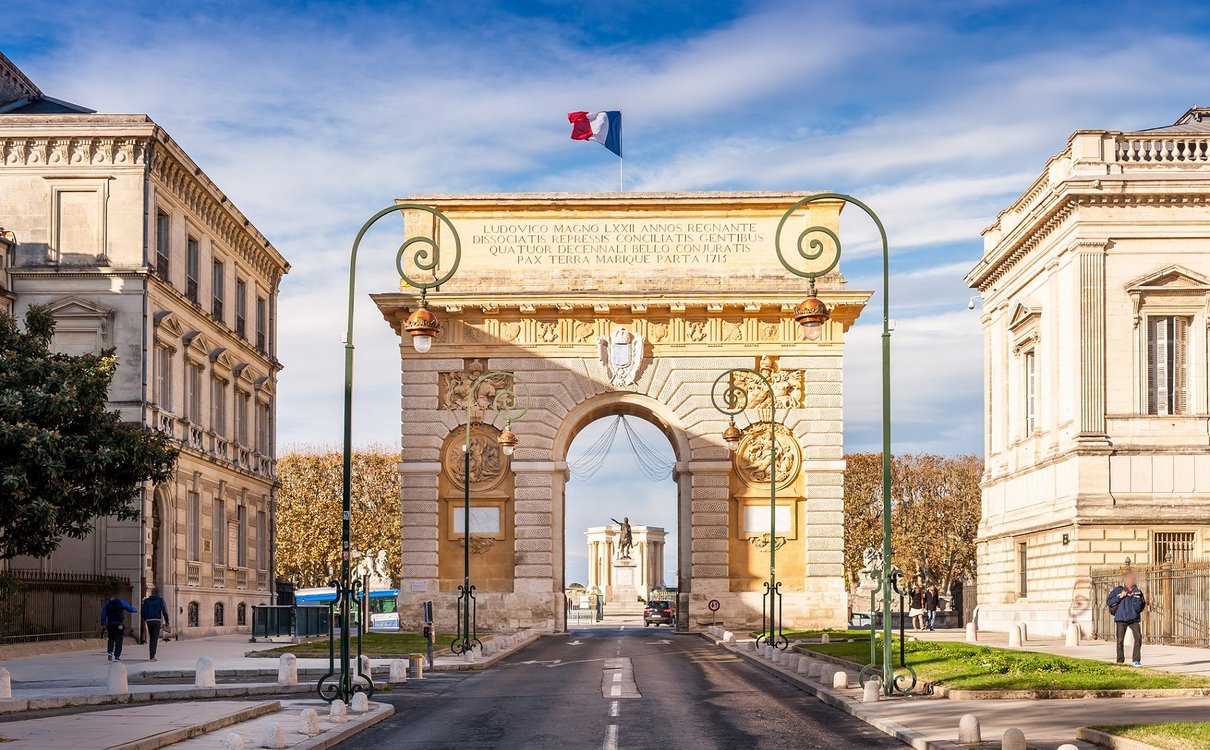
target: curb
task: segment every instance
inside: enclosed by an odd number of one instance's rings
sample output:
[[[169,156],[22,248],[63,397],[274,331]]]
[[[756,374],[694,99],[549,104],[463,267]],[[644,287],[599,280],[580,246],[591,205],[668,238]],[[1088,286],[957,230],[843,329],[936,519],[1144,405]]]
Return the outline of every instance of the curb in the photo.
[[[107,694],[60,696],[0,701],[0,714],[91,705],[121,705],[162,701],[170,701],[306,693],[314,691],[314,685],[281,685],[274,684],[250,685],[210,688],[183,687],[177,690],[132,692],[124,694]]]
[[[264,715],[281,711],[281,704],[277,701],[270,701],[256,704],[206,722],[179,728],[137,740],[113,746],[108,750],[156,750],[230,726],[257,718]]]
[[[831,689],[815,685],[797,675],[780,669],[738,649],[731,648],[705,633],[700,633],[702,637],[745,661],[832,706],[903,742],[916,750],[970,750],[964,746],[945,740],[931,740],[924,735],[901,724],[875,715],[865,709],[861,703]]]
[[[346,725],[337,731],[329,732],[293,746],[290,750],[328,750],[349,738],[385,720],[395,714],[395,709],[392,705],[380,702],[367,714],[363,715],[364,720]]]
[[[1116,736],[1087,727],[1079,727],[1076,732],[1077,739],[1114,750],[1162,750],[1156,746],[1136,740]]]

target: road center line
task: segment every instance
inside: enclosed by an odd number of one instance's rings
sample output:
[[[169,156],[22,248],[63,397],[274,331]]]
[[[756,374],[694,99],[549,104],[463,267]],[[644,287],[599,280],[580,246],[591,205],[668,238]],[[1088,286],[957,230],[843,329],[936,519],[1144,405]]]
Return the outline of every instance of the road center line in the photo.
[[[609,713],[609,717],[618,717],[620,705],[618,701],[612,701],[610,706]]]
[[[604,742],[602,746],[602,750],[618,750],[617,737],[618,733],[618,729],[617,725],[611,724],[607,726]]]

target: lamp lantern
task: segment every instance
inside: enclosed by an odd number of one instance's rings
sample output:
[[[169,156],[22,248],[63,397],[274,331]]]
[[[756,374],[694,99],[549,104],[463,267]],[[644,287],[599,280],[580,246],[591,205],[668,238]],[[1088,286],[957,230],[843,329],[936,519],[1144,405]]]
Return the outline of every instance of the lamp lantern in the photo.
[[[734,452],[738,449],[740,443],[743,437],[743,432],[737,428],[733,420],[724,431],[722,437],[727,446],[729,451]]]
[[[512,456],[519,441],[517,435],[507,428],[497,437],[497,442],[505,456]]]
[[[430,349],[434,339],[440,330],[440,323],[434,314],[428,310],[426,302],[422,299],[420,305],[408,318],[403,328],[412,338],[412,342],[416,351],[421,354],[427,353]]]

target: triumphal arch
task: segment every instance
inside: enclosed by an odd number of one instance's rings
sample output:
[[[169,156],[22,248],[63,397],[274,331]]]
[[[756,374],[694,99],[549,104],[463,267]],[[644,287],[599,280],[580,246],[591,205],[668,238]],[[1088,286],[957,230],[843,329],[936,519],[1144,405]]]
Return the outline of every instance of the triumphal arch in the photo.
[[[447,248],[455,227],[461,243],[460,267],[450,280],[427,294],[427,306],[441,325],[429,352],[417,354],[403,328],[421,299],[413,288],[373,297],[402,340],[402,570],[400,603],[405,622],[415,618],[420,600],[433,600],[439,629],[452,629],[467,544],[480,629],[527,627],[554,631],[564,627],[564,547],[583,540],[563,538],[567,450],[582,427],[604,416],[624,414],[648,420],[664,432],[676,452],[678,575],[683,624],[710,623],[709,599],[722,603],[718,618],[729,624],[760,624],[763,584],[769,577],[769,546],[775,544],[786,626],[843,626],[848,611],[843,571],[842,365],[846,333],[871,295],[846,288],[838,267],[820,278],[818,295],[832,312],[816,340],[808,340],[791,315],[806,294],[806,283],[783,269],[774,251],[774,237],[785,210],[808,194],[763,193],[427,195],[406,200],[439,209],[451,224],[423,211],[405,214],[406,235],[434,237]],[[735,422],[745,435],[733,454],[722,437],[730,421],[711,404],[715,379],[733,367],[761,372],[774,386],[772,394],[755,389],[750,409]],[[508,427],[520,441],[511,457],[496,442],[504,425],[490,409],[492,392],[510,387],[508,376],[494,376],[472,397],[470,472],[464,454],[469,385],[491,371],[514,372],[527,386],[530,410]],[[839,232],[841,202],[820,200],[783,228],[790,248],[808,225]],[[776,461],[776,534],[770,536],[770,461]],[[465,540],[462,508],[466,481],[470,482],[472,529]],[[761,425],[770,398],[775,399],[778,430]],[[620,516],[627,510],[602,497],[602,514]]]

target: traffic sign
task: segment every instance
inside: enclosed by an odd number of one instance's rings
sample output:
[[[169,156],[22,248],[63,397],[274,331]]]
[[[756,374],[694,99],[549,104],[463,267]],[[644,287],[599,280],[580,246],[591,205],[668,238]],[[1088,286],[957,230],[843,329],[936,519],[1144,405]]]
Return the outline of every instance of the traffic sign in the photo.
[[[708,603],[708,607],[710,611],[715,612],[719,611],[720,607],[721,607],[720,602],[716,599],[711,599]]]

